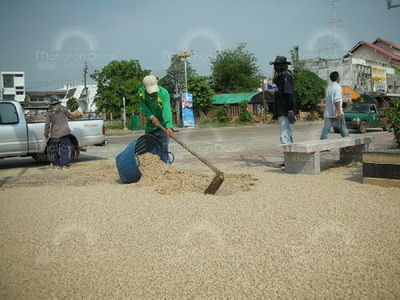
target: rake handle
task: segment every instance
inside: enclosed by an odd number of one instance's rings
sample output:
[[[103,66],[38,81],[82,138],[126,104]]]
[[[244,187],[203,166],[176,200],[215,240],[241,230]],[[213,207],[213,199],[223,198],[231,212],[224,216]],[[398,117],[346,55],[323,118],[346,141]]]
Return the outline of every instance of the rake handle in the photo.
[[[217,174],[221,174],[222,173],[218,168],[213,165],[207,160],[201,156],[189,147],[183,142],[177,138],[173,135],[169,136],[174,140],[189,152],[201,161],[211,169]],[[166,131],[166,129],[161,125],[157,126],[164,131],[165,133]]]

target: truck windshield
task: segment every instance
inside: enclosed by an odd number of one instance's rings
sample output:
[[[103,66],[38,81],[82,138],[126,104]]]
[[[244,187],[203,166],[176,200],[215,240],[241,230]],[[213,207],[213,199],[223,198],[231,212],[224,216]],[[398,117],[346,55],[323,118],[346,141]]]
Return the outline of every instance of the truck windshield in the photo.
[[[369,106],[367,105],[362,105],[353,104],[349,105],[344,108],[344,112],[351,113],[368,113],[369,111]]]

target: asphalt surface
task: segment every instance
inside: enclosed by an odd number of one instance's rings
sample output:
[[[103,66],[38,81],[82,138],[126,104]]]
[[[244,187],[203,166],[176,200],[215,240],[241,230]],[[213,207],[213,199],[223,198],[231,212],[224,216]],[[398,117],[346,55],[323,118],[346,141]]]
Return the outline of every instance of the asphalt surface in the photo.
[[[244,159],[247,155],[266,155],[274,163],[279,163],[282,159],[282,154],[279,148],[280,141],[278,124],[257,124],[250,126],[237,126],[216,128],[212,127],[206,128],[178,128],[175,136],[186,144],[196,152],[207,159],[214,160],[220,164],[234,160]],[[106,133],[107,145],[102,147],[96,146],[87,147],[86,152],[82,152],[80,160],[113,159],[121,152],[132,142],[145,133],[143,130],[136,131],[110,130]],[[319,139],[322,130],[323,122],[318,120],[317,122],[299,122],[294,125],[293,130],[294,138],[295,142]],[[29,157],[21,158],[17,157],[0,160],[0,169],[21,168],[40,166],[46,163],[36,161]],[[170,151],[175,155],[175,164],[195,163],[196,159],[189,152],[174,141],[170,139]],[[374,136],[374,142],[372,146],[376,148],[385,147],[393,141],[393,134],[386,132],[379,128],[370,128],[365,135]],[[334,133],[332,129],[328,138],[337,138],[341,136]],[[359,133],[350,130],[350,135],[360,135]]]

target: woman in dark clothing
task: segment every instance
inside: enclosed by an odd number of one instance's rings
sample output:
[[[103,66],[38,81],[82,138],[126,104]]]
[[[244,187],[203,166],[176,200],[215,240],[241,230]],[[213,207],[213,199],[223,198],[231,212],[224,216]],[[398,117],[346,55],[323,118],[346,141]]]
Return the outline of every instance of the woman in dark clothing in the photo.
[[[68,109],[61,105],[61,102],[58,97],[54,96],[50,99],[50,107],[47,114],[46,118],[44,135],[47,141],[50,139],[49,145],[50,165],[51,168],[58,167],[64,170],[66,169],[69,162],[69,138],[70,130],[68,124],[68,119],[75,119],[75,117]]]

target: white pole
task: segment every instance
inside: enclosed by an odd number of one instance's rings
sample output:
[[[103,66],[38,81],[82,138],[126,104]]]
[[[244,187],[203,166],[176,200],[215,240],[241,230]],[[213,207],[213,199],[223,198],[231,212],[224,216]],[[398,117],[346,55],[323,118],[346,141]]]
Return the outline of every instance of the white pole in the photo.
[[[185,57],[184,61],[184,65],[185,77],[185,89],[186,93],[188,93],[187,82],[187,62]]]
[[[125,100],[125,96],[123,96],[123,128],[124,130],[128,129],[126,127],[126,115]]]

